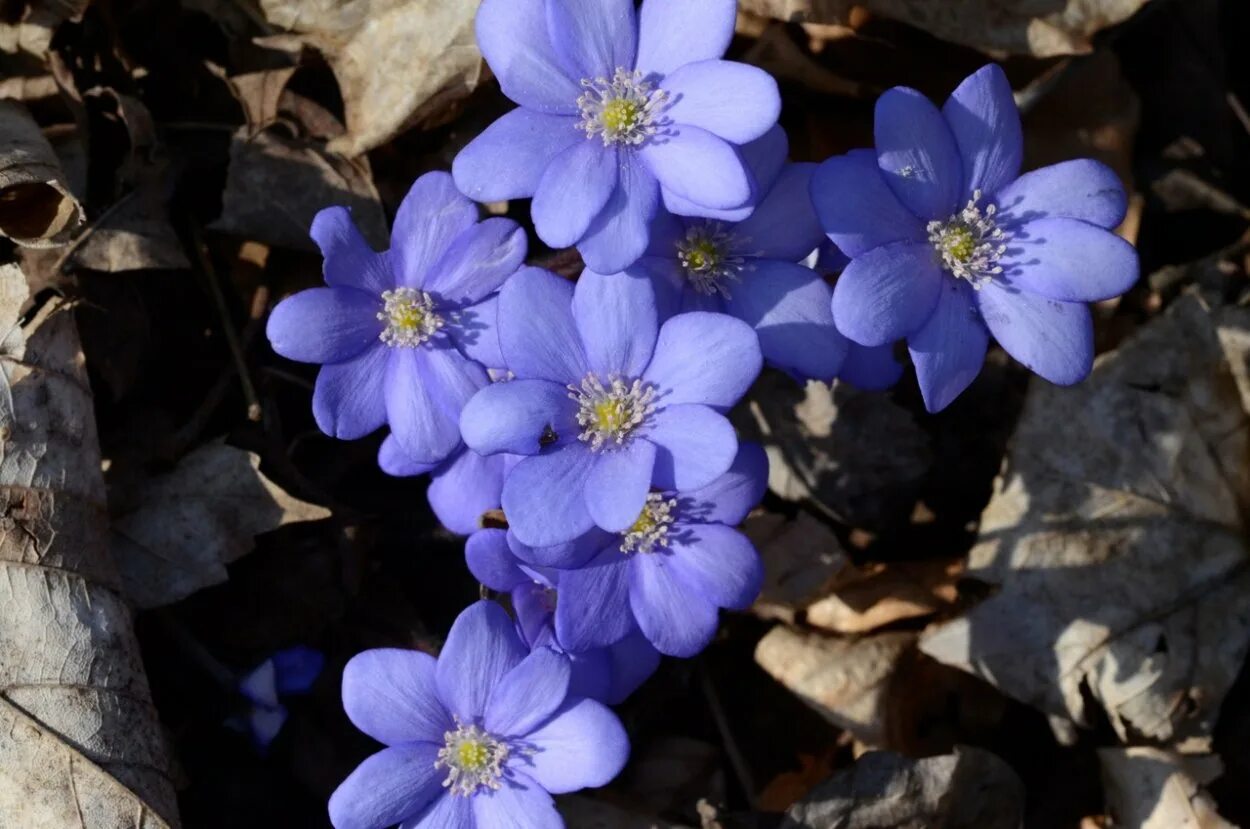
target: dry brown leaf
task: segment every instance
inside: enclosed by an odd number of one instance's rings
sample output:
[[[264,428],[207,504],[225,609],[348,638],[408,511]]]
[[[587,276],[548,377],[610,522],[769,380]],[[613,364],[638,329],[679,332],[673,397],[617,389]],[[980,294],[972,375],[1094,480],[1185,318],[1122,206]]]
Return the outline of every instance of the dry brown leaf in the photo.
[[[18,22],[0,24],[0,53],[12,55],[22,53],[41,58],[47,53],[55,29],[64,21],[78,18],[89,4],[90,0],[30,0],[17,6],[22,10]]]
[[[209,71],[225,80],[235,98],[243,109],[246,122],[252,133],[271,126],[277,119],[283,94],[292,76],[298,67],[292,66],[227,76],[224,70],[212,64],[206,64]]]
[[[806,513],[801,513],[793,520],[774,513],[762,513],[749,517],[743,529],[763,558],[765,574],[764,584],[752,610],[757,616],[793,624],[799,613],[824,596],[836,577],[853,567],[837,538],[828,527]]]
[[[1144,6],[1147,0],[1054,0],[1039,3],[1035,0],[857,0],[742,0],[740,8],[750,13],[790,21],[823,24],[848,25],[856,9],[860,8],[921,28],[942,39],[985,51],[1039,57],[1084,53],[1092,50],[1091,37],[1101,30],[1124,21]]]
[[[0,235],[7,236],[19,244],[32,247],[50,247],[65,244],[84,219],[82,207],[70,192],[52,148],[23,106],[7,101],[0,101]]]
[[[1064,390],[1035,380],[969,562],[968,576],[997,585],[995,594],[963,617],[925,633],[921,649],[942,662],[983,677],[1009,695],[1038,708],[1056,720],[1091,726],[1100,716],[1089,703],[1102,709],[1121,738],[1201,745],[1208,738],[1221,703],[1243,663],[1250,638],[1250,579],[1242,519],[1250,500],[1250,440],[1246,403],[1236,380],[1250,356],[1250,310],[1208,307],[1191,293],[1097,363],[1091,377],[1081,386]]]
[[[929,617],[952,605],[958,597],[956,584],[963,571],[962,561],[933,561],[875,564],[847,569],[841,573],[826,595],[806,607],[806,622],[812,626],[842,634],[863,634],[894,623]]]
[[[1138,747],[1099,749],[1099,755],[1110,812],[1116,829],[1237,829],[1219,815],[1214,802],[1201,787],[1221,774],[1219,759],[1213,755],[1186,757],[1156,748]]]
[[[482,74],[482,60],[475,41],[474,21],[480,0],[351,0],[260,0],[261,8],[270,24],[294,32],[296,39],[321,51],[330,63],[339,82],[346,112],[348,133],[331,143],[330,150],[354,157],[384,143],[400,131],[419,122],[474,90]]]
[[[193,451],[171,473],[149,480],[135,496],[136,508],[114,519],[114,551],[128,599],[142,609],[172,604],[198,590],[227,580],[227,565],[253,550],[255,536],[293,522],[317,520],[330,516],[329,509],[293,498],[259,472],[260,456],[218,441]]]

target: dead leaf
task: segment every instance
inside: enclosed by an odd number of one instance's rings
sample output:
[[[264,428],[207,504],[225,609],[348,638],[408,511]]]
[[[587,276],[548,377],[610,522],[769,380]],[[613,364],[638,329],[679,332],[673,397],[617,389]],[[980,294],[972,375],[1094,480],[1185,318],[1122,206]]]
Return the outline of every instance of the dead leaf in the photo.
[[[0,101],[0,234],[7,236],[19,244],[32,247],[50,247],[65,244],[84,219],[82,207],[70,192],[52,148],[23,106],[7,101]]]
[[[853,567],[838,539],[827,526],[806,513],[801,513],[793,520],[774,513],[759,513],[748,518],[743,529],[761,555],[764,563],[765,579],[761,592],[752,608],[753,612],[762,618],[779,620],[791,624],[796,622],[799,613],[824,596],[836,577]]]
[[[79,18],[91,0],[30,0],[16,5],[22,10],[17,22],[0,24],[0,53],[13,54],[23,53],[41,58],[47,53],[55,29],[64,21]]]
[[[1105,748],[1098,751],[1113,825],[1121,829],[1236,829],[1218,814],[1214,801],[1201,787],[1221,774],[1219,759],[1213,755],[1198,757],[1186,757],[1156,748],[1141,746],[1124,748]]]
[[[977,675],[1054,718],[1088,726],[1100,719],[1090,702],[1103,710],[1121,739],[1198,744],[1209,737],[1220,704],[1242,665],[1250,639],[1250,580],[1242,519],[1250,500],[1250,444],[1246,405],[1235,378],[1250,356],[1250,310],[1209,307],[1191,293],[1098,362],[1091,377],[1079,387],[1064,389],[1034,381],[1002,474],[982,518],[979,540],[970,553],[968,576],[997,585],[996,593],[965,616],[925,633],[921,649],[942,662]]]
[[[870,752],[859,759],[853,767],[839,773],[789,810],[780,829],[980,829],[1019,829],[1023,822],[1025,788],[1013,770],[997,756],[980,749],[959,746],[953,754],[916,760],[886,752]]]
[[[115,518],[113,546],[127,596],[140,609],[172,604],[198,590],[228,580],[226,566],[254,549],[254,536],[294,522],[324,519],[331,514],[326,508],[295,499],[259,473],[260,456],[216,441],[195,451],[183,459],[171,473],[149,480],[137,494],[135,508]]]
[[[208,69],[226,81],[233,95],[243,109],[246,122],[252,133],[259,131],[272,125],[277,120],[282,97],[288,83],[298,67],[290,66],[229,76],[219,67],[208,63]]]
[[[857,7],[928,31],[939,38],[985,51],[1039,57],[1086,53],[1092,50],[1091,37],[1101,30],[1124,21],[1144,6],[1146,0],[991,0],[815,0],[742,0],[740,8],[749,13],[804,23],[849,25]]]
[[[964,569],[961,561],[936,561],[876,563],[844,570],[828,590],[828,594],[807,607],[805,619],[808,624],[826,630],[843,634],[863,634],[898,622],[929,617],[952,605],[958,597],[956,584]]]
[[[261,8],[270,24],[295,32],[298,39],[322,52],[330,63],[339,82],[346,112],[348,133],[330,144],[331,151],[354,157],[380,145],[398,133],[468,94],[478,85],[483,64],[475,43],[474,22],[479,0],[356,0],[344,3],[339,0],[260,0]]]

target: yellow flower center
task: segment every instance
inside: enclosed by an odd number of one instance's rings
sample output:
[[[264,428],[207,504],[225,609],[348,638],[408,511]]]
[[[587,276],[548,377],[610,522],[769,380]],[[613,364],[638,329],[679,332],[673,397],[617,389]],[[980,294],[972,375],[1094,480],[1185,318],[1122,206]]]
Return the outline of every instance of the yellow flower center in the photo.
[[[470,739],[460,743],[457,749],[457,756],[458,764],[462,770],[473,771],[479,771],[485,767],[491,758],[491,749],[482,741]]]
[[[971,230],[966,227],[957,227],[948,229],[942,242],[945,252],[952,258],[960,262],[968,262],[976,251],[977,242]]]
[[[590,373],[577,385],[568,385],[569,396],[579,407],[575,418],[582,429],[578,439],[589,444],[593,451],[612,450],[625,444],[632,434],[654,410],[655,388],[639,379],[628,382],[617,375],[609,376],[606,386],[596,374]]]
[[[668,546],[669,541],[668,536],[670,527],[675,519],[674,511],[677,505],[676,499],[666,499],[661,493],[650,493],[643,508],[638,517],[628,530],[621,534],[620,550],[624,553],[651,553]]]
[[[601,117],[601,121],[605,130],[610,133],[617,134],[625,133],[636,128],[640,120],[641,108],[638,101],[624,98],[618,98],[607,102],[604,106]]]
[[[433,299],[427,293],[411,288],[399,288],[382,293],[383,307],[376,317],[387,325],[380,335],[380,339],[390,347],[413,347],[428,341],[444,324],[444,320],[435,310]]]

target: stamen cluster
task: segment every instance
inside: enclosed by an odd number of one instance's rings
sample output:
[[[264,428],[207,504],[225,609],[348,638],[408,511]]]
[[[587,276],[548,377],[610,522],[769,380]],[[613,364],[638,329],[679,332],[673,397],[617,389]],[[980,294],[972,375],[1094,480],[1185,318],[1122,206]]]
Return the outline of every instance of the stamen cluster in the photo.
[[[730,298],[728,283],[739,281],[742,273],[750,267],[745,256],[733,252],[743,242],[732,234],[719,222],[709,221],[690,227],[685,236],[677,244],[679,260],[692,287],[699,293],[710,296],[720,293],[726,300]]]
[[[578,404],[577,422],[584,429],[579,435],[579,440],[589,443],[592,451],[621,446],[654,410],[655,388],[638,378],[629,383],[619,376],[612,375],[606,387],[595,373],[584,376],[580,386],[568,385],[569,397]]]
[[[622,535],[620,549],[624,553],[651,553],[668,546],[668,535],[675,518],[674,511],[677,505],[676,499],[666,498],[661,493],[650,493],[642,511],[632,526]]]
[[[428,293],[412,288],[403,287],[382,292],[384,307],[377,315],[378,319],[388,324],[378,337],[389,347],[416,347],[427,341],[444,326],[444,318],[435,311],[435,304]]]
[[[995,223],[996,205],[989,204],[982,210],[978,205],[983,193],[977,189],[967,205],[958,213],[953,215],[945,222],[934,220],[927,224],[928,238],[942,260],[943,267],[955,277],[967,280],[977,290],[1003,271],[998,262],[1005,250],[1006,233]]]
[[[587,138],[600,135],[604,145],[621,144],[637,146],[654,136],[662,125],[659,113],[669,97],[664,90],[656,89],[640,72],[617,68],[612,79],[602,78],[584,79],[579,83],[586,91],[576,100],[582,117],[576,126],[587,134]]]
[[[457,718],[455,730],[444,732],[445,745],[438,752],[435,768],[448,768],[448,775],[442,784],[454,796],[469,797],[482,788],[498,790],[503,772],[502,768],[510,753],[508,745],[473,724],[464,725]]]

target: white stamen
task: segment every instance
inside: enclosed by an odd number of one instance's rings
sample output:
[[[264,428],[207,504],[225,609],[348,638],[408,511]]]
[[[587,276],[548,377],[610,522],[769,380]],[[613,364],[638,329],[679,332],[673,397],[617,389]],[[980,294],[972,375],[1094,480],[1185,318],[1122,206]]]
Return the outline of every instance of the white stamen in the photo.
[[[667,92],[655,88],[640,72],[617,68],[611,80],[605,78],[583,79],[580,84],[586,91],[576,100],[582,117],[576,126],[587,134],[587,138],[601,135],[604,146],[613,144],[640,145],[656,134],[663,124],[659,114],[668,97]]]
[[[927,224],[928,240],[941,257],[943,267],[955,277],[967,280],[977,291],[1003,271],[998,261],[1006,249],[1007,234],[996,225],[995,216],[997,209],[994,204],[987,204],[983,210],[977,206],[983,192],[977,190],[961,212],[953,215],[945,222],[935,220]]]
[[[593,451],[616,448],[624,444],[631,434],[654,410],[655,387],[635,378],[630,384],[617,375],[610,376],[606,387],[595,373],[584,376],[580,386],[569,385],[569,397],[578,404],[577,422],[584,428],[578,439],[589,443]]]
[[[391,347],[416,347],[429,340],[444,324],[444,318],[436,312],[433,300],[427,293],[411,288],[404,287],[382,292],[383,308],[376,317],[387,324],[379,336],[380,341]]]
[[[729,283],[740,281],[742,273],[752,268],[746,256],[736,252],[747,240],[738,238],[717,221],[708,221],[691,226],[684,237],[677,242],[678,258],[692,287],[699,293],[710,296],[718,293],[726,299],[730,298]]]
[[[665,499],[661,493],[650,493],[642,511],[634,523],[621,537],[620,551],[624,553],[652,553],[669,545],[668,535],[670,528],[675,519],[673,512],[677,505],[676,499]]]
[[[474,724],[464,725],[456,718],[456,729],[444,733],[445,746],[438,751],[435,768],[448,768],[448,775],[442,784],[454,796],[469,797],[482,788],[497,790],[501,787],[500,779],[503,773],[503,765],[510,753],[508,745]]]

